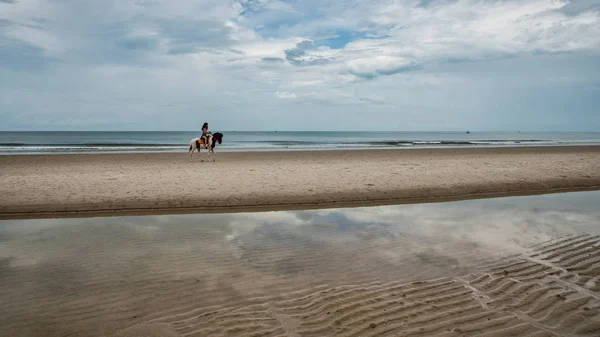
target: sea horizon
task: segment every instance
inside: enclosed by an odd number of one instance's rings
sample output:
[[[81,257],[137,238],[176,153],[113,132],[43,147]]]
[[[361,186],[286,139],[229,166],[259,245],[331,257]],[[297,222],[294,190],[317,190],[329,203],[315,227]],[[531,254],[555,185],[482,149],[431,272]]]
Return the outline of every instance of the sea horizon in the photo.
[[[212,130],[224,134],[223,143],[218,145],[217,151],[229,152],[244,151],[328,150],[335,149],[392,149],[470,147],[580,145],[600,145],[600,132],[558,131],[374,131],[241,131],[234,130],[228,131]],[[0,131],[0,154],[82,153],[121,153],[174,152],[187,151],[191,139],[200,136],[201,131]]]

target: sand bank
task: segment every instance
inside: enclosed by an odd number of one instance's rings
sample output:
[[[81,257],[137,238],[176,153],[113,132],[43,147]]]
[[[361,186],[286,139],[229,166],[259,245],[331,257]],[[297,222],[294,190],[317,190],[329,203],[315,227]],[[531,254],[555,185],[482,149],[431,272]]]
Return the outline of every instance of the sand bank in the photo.
[[[240,153],[217,153],[217,162],[188,161],[187,153],[135,154],[101,154],[0,156],[0,218],[139,213],[144,214],[178,212],[224,212],[244,210],[356,206],[448,200],[596,189],[600,188],[600,146],[385,150],[313,151]]]

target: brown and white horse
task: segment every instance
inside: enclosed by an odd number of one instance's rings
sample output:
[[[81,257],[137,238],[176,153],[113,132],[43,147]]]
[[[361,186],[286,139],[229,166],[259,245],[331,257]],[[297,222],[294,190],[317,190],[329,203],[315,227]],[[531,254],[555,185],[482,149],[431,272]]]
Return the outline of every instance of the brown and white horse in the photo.
[[[203,161],[200,152],[201,149],[204,148],[208,150],[208,158],[210,158],[210,154],[213,153],[213,161],[215,161],[215,154],[214,149],[217,142],[220,144],[222,143],[223,134],[218,132],[213,134],[207,138],[208,140],[207,144],[204,144],[204,141],[200,137],[192,139],[190,142],[189,152],[190,156],[190,161],[192,161],[192,156],[194,151],[197,150],[202,161]]]

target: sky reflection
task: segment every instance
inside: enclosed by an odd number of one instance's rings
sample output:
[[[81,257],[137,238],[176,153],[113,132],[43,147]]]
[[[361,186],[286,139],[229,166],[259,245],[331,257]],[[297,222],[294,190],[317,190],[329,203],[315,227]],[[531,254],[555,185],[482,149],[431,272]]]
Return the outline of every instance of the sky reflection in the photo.
[[[259,256],[267,246],[283,255],[287,247],[302,247],[292,253],[302,255],[335,251],[347,254],[370,247],[365,255],[376,255],[389,261],[408,260],[420,254],[435,254],[458,260],[474,253],[493,256],[520,253],[530,246],[557,237],[585,233],[600,234],[600,192],[571,193],[475,200],[454,202],[339,209],[222,214],[140,216],[70,219],[9,220],[0,222],[0,258],[14,266],[25,266],[51,260],[60,254],[83,253],[94,249],[98,250],[107,249],[107,253],[126,249],[130,252],[133,241],[151,250],[156,254],[177,251],[200,251],[207,256],[214,255],[215,251],[229,249],[236,256]],[[196,246],[200,238],[210,240],[209,249]],[[38,249],[25,251],[25,247],[35,243]]]
[[[79,326],[74,323],[64,324],[63,312],[79,313],[82,303],[91,303],[94,308],[106,308],[107,315],[124,302],[140,318],[186,306],[208,307],[225,303],[247,304],[256,298],[326,287],[460,276],[477,270],[479,264],[524,251],[528,247],[550,239],[573,234],[600,234],[600,192],[574,193],[442,203],[340,209],[224,214],[109,217],[105,218],[14,220],[0,221],[0,302],[12,304],[0,315],[0,323],[9,322],[16,314],[29,322],[53,322],[64,329],[59,335],[68,335],[83,329],[103,329],[110,323],[119,328],[128,316],[94,316]]]

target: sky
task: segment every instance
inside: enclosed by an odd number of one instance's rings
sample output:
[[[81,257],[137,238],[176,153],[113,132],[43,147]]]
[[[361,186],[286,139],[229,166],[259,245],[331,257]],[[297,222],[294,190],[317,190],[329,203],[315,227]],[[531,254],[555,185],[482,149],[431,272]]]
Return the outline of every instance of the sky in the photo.
[[[455,130],[600,131],[600,0],[338,0],[334,1],[224,0],[0,0],[0,130],[199,130],[205,120],[215,130],[312,130],[451,131]]]

